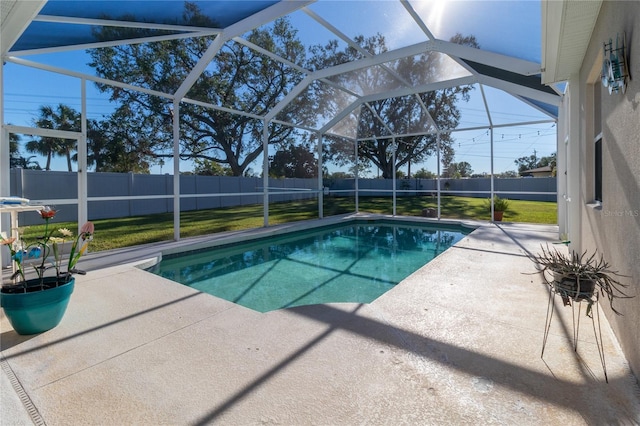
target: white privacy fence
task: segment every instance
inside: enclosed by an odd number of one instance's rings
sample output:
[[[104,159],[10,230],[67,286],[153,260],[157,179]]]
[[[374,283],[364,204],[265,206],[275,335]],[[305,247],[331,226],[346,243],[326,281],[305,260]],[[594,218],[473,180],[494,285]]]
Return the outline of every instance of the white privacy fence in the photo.
[[[516,178],[494,179],[494,192],[502,198],[538,201],[548,201],[553,202],[557,201],[556,192],[557,181],[555,177],[545,178]],[[491,178],[467,178],[463,179],[440,179],[441,196],[449,195],[482,198],[489,198],[491,191]],[[396,183],[395,192],[397,196],[432,196],[437,194],[437,179],[398,179]],[[357,185],[360,196],[389,196],[394,190],[393,181],[384,179],[359,179]],[[325,179],[324,183],[331,193],[354,192],[356,186],[355,179],[341,179],[337,180]]]
[[[87,178],[88,217],[92,220],[173,212],[173,175],[151,175],[127,173],[88,173]],[[214,176],[180,175],[180,211],[186,211],[259,204],[263,204],[264,182],[263,178]],[[59,221],[78,221],[78,179],[75,172],[63,172],[11,169],[11,195],[29,199],[34,203],[52,205],[59,211],[56,217]],[[324,195],[337,196],[359,196],[434,196],[437,192],[437,179],[398,179],[393,188],[393,180],[371,179],[324,179]],[[504,198],[546,201],[556,201],[556,178],[511,178],[507,179],[494,179],[494,192]],[[318,179],[269,179],[268,190],[270,203],[318,198]],[[491,178],[473,179],[440,179],[441,195],[451,195],[490,198]],[[21,225],[37,224],[42,222],[36,214],[23,213],[20,218]]]

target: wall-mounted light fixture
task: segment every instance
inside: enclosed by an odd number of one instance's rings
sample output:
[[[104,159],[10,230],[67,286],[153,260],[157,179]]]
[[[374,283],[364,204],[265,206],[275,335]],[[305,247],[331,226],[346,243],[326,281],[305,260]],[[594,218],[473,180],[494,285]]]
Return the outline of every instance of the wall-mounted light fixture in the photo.
[[[616,93],[625,93],[627,82],[629,76],[628,71],[628,65],[626,55],[626,36],[624,32],[622,37],[616,35],[615,47],[611,38],[607,43],[603,43],[604,57],[602,67],[602,82],[603,86],[608,88],[609,94]]]

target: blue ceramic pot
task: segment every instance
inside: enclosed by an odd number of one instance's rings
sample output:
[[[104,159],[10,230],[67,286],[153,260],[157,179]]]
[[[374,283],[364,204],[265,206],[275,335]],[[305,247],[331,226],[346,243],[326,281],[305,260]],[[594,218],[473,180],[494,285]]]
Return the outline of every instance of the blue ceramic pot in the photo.
[[[74,288],[75,278],[70,278],[68,282],[52,288],[58,279],[54,277],[48,277],[43,280],[45,286],[51,287],[44,290],[31,291],[41,284],[39,279],[27,280],[27,287],[31,290],[25,293],[6,293],[4,288],[0,295],[0,304],[13,328],[18,334],[25,335],[40,333],[53,328],[59,324],[66,310],[69,300]]]

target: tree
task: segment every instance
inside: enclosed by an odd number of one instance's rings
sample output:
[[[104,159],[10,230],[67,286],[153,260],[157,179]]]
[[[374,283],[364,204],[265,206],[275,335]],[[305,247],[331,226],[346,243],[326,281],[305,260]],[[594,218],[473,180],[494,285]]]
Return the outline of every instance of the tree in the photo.
[[[513,170],[509,170],[498,174],[495,174],[495,177],[500,178],[516,178],[519,176],[517,172]]]
[[[535,151],[533,155],[527,156],[523,156],[513,161],[518,167],[518,172],[521,173],[526,170],[528,170],[536,168],[538,160]]]
[[[276,105],[304,77],[292,67],[273,60],[239,43],[228,41],[220,50],[188,92],[187,97],[206,104],[217,105],[251,114],[262,115]],[[91,51],[91,64],[99,76],[170,94],[174,94],[215,38],[211,36],[100,48]],[[246,115],[238,115],[184,101],[180,106],[180,159],[202,159],[228,166],[235,176],[240,176],[263,152],[263,121]],[[173,112],[168,101],[149,94],[105,85],[97,85],[101,91],[110,93],[111,99],[121,103],[118,113],[124,118],[119,123],[124,133],[136,129],[144,141],[146,155],[171,156]],[[246,37],[248,41],[260,46],[294,63],[302,65],[305,59],[305,48],[297,38],[297,32],[286,18],[279,18],[270,27],[252,30]],[[201,13],[195,4],[187,2],[180,24],[214,28],[220,26]],[[292,127],[272,122],[268,130],[269,143],[283,146],[292,143],[296,132]],[[99,38],[106,40],[137,37],[152,31],[118,27],[103,27],[97,34]],[[291,113],[285,111],[279,117],[286,121]],[[302,115],[306,109],[300,108],[296,112]]]
[[[557,159],[557,153],[553,153],[549,156],[538,158],[535,149],[533,154],[529,156],[523,156],[513,161],[518,167],[518,173],[522,174],[521,173],[525,171],[541,167],[550,166],[553,172],[555,171]]]
[[[459,172],[460,177],[469,177],[473,174],[473,170],[471,166],[468,162],[462,161],[464,162],[458,162],[456,167],[458,174]]]
[[[52,106],[42,105],[39,110],[39,117],[34,120],[34,125],[39,128],[59,130],[74,131],[79,132],[81,128],[81,115],[71,107],[60,103],[55,110]],[[67,161],[68,171],[72,171],[72,153],[76,148],[76,140],[51,137],[39,137],[26,143],[26,150],[31,153],[39,154],[47,158],[45,170],[50,170],[52,157],[58,155],[66,157]]]
[[[340,171],[336,171],[336,172],[325,174],[325,178],[328,179],[351,179],[355,177],[351,174],[347,172]]]
[[[537,165],[537,167],[551,166],[552,171],[556,172],[555,171],[557,162],[557,153],[555,152],[550,155],[551,156],[542,157],[539,161]]]
[[[136,126],[129,126],[127,130],[123,132],[121,124],[124,119],[117,111],[106,121],[87,120],[87,166],[95,166],[95,172],[124,172],[149,173],[150,161],[147,147],[144,143],[147,139]],[[40,137],[26,143],[27,152],[35,153],[47,157],[45,170],[50,170],[52,157],[57,155],[66,157],[68,170],[72,172],[72,162],[78,162],[76,140],[51,137]],[[55,108],[44,105],[40,107],[40,116],[33,122],[37,127],[56,130],[81,131],[81,114],[68,105],[60,104]],[[39,165],[30,158],[20,162],[20,167],[41,169]]]
[[[467,101],[472,86],[461,86],[418,94],[370,102],[355,115],[345,118],[333,132],[351,133],[352,137],[369,139],[358,142],[359,161],[369,162],[380,169],[384,178],[392,178],[394,165],[392,151],[394,143],[393,138],[381,136],[389,133],[389,129],[396,134],[416,133],[432,128],[430,121],[424,110],[423,105],[440,129],[451,129],[456,127],[460,119],[460,112],[456,106],[457,101]],[[345,73],[334,77],[335,82],[359,93],[377,93],[383,88],[398,87],[404,84],[417,85],[429,80],[437,79],[441,73],[442,57],[430,51],[419,55],[401,59],[384,67],[372,67],[357,73]],[[395,168],[397,169],[411,161],[417,163],[435,154],[437,138],[435,134],[396,138]],[[339,52],[337,42],[331,42],[324,46],[311,47],[311,68],[322,68],[361,58],[362,54],[351,46]],[[351,143],[346,138],[336,138],[325,152],[326,159],[343,166],[353,160]],[[385,37],[379,34],[371,37],[358,36],[354,39],[363,49],[373,54],[378,54],[387,51]],[[334,113],[341,109],[342,99],[335,89],[329,88],[323,93],[319,91],[317,103],[325,110]],[[443,162],[447,164],[453,156],[453,140],[450,133],[442,132],[440,138]],[[475,37],[457,34],[450,40],[455,43],[478,47]]]
[[[457,170],[457,163],[453,162],[455,163],[449,163],[444,169],[442,173],[442,177],[444,178],[457,179],[461,177],[458,171]]]
[[[10,133],[9,137],[10,157],[9,156],[10,164],[10,168],[20,168],[27,169],[42,170],[38,162],[33,159],[37,156],[31,156],[26,158],[21,156],[19,150],[20,136],[14,133]]]
[[[19,147],[20,137],[19,135],[14,133],[10,133],[9,139],[10,157],[19,156]]]
[[[232,176],[231,168],[223,166],[217,162],[205,159],[197,159],[194,161],[195,165],[194,174],[198,175],[209,176]]]
[[[419,169],[421,170],[416,171],[413,175],[414,178],[423,179],[434,179],[438,176],[436,174],[423,168]]]
[[[307,146],[301,145],[295,145],[287,149],[278,151],[273,157],[270,162],[269,171],[269,175],[273,177],[298,178],[310,178],[317,177],[317,161],[312,151]]]
[[[10,168],[17,168],[37,170],[42,170],[38,162],[35,160],[36,156],[32,156],[28,157],[16,156],[18,157],[10,157]]]
[[[456,163],[454,162],[450,163],[443,173],[443,177],[450,178],[454,178],[456,179],[465,177],[469,177],[473,174],[473,170],[468,162],[462,162]]]
[[[106,120],[102,121],[88,120],[87,133],[88,144],[87,148],[88,156],[87,161],[89,166],[95,166],[95,172],[110,172],[125,173],[130,172],[144,174],[149,174],[152,162],[157,161],[157,156],[150,153],[149,140],[143,132],[133,126],[122,126],[122,121],[127,119],[121,115],[120,111],[116,111]]]

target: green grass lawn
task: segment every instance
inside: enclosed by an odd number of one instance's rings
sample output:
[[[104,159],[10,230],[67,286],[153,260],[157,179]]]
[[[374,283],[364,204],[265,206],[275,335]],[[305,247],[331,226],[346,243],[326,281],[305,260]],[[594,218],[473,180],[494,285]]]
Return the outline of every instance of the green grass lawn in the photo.
[[[137,217],[94,220],[96,232],[90,251],[97,251],[138,245],[161,241],[170,241],[173,237],[173,213],[166,213]],[[261,227],[263,223],[263,205],[256,205],[181,212],[181,237],[190,237],[227,231]],[[544,202],[509,200],[509,209],[504,216],[503,221],[553,224],[557,223],[557,208],[555,202]],[[490,216],[485,199],[462,197],[441,197],[441,213],[443,218],[489,220]],[[300,201],[281,203],[271,203],[269,211],[269,221],[271,225],[296,221],[314,219],[318,217],[317,200]],[[397,215],[414,216],[421,216],[422,209],[431,207],[436,208],[436,199],[429,197],[398,197],[396,211]],[[355,197],[327,197],[324,203],[324,215],[329,216],[353,212],[355,208]],[[392,199],[388,197],[361,197],[359,201],[359,211],[383,214],[392,214]],[[29,240],[43,233],[44,226],[31,226],[25,230],[24,237]],[[55,223],[56,228],[66,227],[76,231],[76,223]]]

